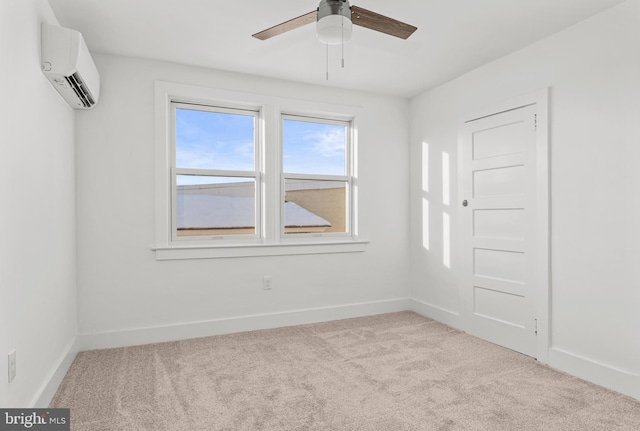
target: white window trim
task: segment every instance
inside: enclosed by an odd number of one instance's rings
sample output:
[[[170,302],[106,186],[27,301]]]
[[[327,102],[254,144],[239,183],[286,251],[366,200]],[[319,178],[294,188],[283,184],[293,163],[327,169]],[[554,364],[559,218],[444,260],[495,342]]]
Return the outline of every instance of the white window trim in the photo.
[[[161,81],[155,81],[155,88],[155,181],[156,222],[155,231],[155,243],[151,248],[155,253],[157,260],[215,258],[361,252],[365,250],[368,241],[359,235],[357,213],[357,124],[363,113],[362,108],[253,94]],[[225,243],[215,244],[216,239],[206,243],[198,241],[173,241],[172,236],[172,172],[171,124],[172,100],[187,103],[255,110],[260,112],[260,148],[256,153],[262,155],[257,162],[260,192],[262,211],[258,210],[262,217],[263,238],[252,239],[248,242],[223,240]],[[280,238],[281,204],[281,147],[280,142],[281,130],[280,119],[283,113],[295,115],[351,121],[352,139],[350,161],[352,168],[351,200],[353,204],[349,210],[351,214],[350,235],[295,238]],[[279,150],[274,151],[274,144]]]

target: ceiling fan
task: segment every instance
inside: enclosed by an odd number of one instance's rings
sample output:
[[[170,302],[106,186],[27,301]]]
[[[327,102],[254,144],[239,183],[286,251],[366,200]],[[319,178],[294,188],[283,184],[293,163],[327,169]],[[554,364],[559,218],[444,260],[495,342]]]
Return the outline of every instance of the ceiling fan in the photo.
[[[322,43],[334,45],[346,42],[351,36],[353,24],[400,38],[406,39],[418,29],[416,27],[356,6],[350,6],[349,0],[321,0],[317,9],[313,11],[277,25],[252,35],[254,37],[261,40],[265,40],[275,36],[292,30],[313,22],[317,22],[317,36]]]

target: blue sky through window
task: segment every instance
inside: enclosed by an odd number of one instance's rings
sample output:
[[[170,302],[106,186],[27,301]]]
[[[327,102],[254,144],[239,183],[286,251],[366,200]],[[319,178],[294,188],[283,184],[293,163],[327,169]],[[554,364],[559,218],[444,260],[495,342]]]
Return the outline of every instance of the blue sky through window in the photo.
[[[250,115],[243,115],[183,109],[176,109],[176,168],[231,170],[244,170],[253,171],[255,154],[254,149],[254,117]]]
[[[254,141],[255,117],[251,115],[177,108],[176,113],[176,168],[253,171],[255,167],[255,145]],[[283,123],[283,170],[288,173],[338,175],[345,175],[346,125],[330,124],[299,120],[285,119]],[[201,184],[202,178],[197,181],[181,174],[179,184]],[[217,183],[227,181],[222,177],[217,177],[211,181]]]
[[[283,124],[283,171],[287,173],[337,175],[345,175],[346,126],[284,119]]]

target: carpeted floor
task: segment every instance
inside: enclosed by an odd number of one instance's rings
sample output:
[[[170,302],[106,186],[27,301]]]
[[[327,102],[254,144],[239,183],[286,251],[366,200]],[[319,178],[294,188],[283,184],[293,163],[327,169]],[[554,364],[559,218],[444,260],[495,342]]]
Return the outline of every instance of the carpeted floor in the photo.
[[[411,312],[403,312],[370,317],[133,347],[84,352],[79,354],[53,400],[51,407],[71,407],[72,431],[127,430],[207,431],[212,430],[390,430],[563,430],[640,430],[640,402],[540,365],[535,360],[476,338]]]

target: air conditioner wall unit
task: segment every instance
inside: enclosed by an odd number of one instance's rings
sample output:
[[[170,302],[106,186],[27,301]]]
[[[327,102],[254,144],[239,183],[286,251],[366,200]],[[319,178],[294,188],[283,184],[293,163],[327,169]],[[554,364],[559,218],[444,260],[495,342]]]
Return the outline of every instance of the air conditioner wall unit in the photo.
[[[89,109],[97,103],[100,91],[100,76],[98,71],[81,34],[77,31],[71,29],[43,23],[41,29],[42,33],[41,48],[41,61],[42,71],[54,87],[71,107],[75,109]]]

